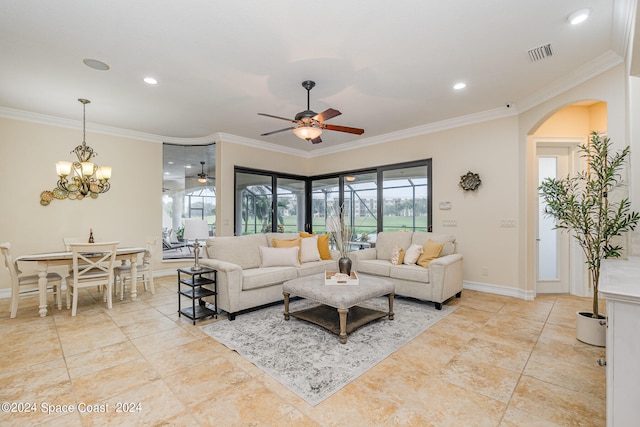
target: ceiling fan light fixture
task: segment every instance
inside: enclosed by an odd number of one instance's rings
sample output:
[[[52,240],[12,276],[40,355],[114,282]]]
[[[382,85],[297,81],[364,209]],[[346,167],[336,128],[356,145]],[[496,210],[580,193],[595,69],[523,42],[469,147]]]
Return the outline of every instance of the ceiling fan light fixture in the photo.
[[[208,180],[204,177],[200,177],[199,179],[198,177],[198,182],[202,183],[206,183],[207,181]]]
[[[300,126],[294,129],[293,128],[293,133],[299,138],[305,140],[312,140],[318,137],[322,134],[322,129],[316,127],[308,126]]]

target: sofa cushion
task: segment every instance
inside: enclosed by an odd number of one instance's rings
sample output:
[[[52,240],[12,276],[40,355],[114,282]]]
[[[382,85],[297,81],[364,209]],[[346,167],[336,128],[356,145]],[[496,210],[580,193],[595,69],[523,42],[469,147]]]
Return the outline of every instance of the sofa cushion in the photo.
[[[391,266],[390,268],[389,277],[397,279],[427,283],[429,282],[429,270],[414,264],[415,265],[405,265]]]
[[[285,281],[297,278],[296,267],[264,267],[262,268],[255,268],[243,270],[242,289],[244,291],[266,287],[279,284]]]
[[[416,263],[420,256],[423,252],[423,248],[421,245],[413,244],[406,250],[404,258],[403,264],[410,265],[416,264]]]
[[[300,247],[296,246],[291,247],[275,248],[263,247],[259,247],[261,255],[261,262],[260,267],[286,266],[297,267],[299,266],[299,253]]]
[[[253,235],[233,236],[225,236],[210,238],[208,239],[206,248],[208,257],[214,259],[232,263],[238,265],[244,269],[251,268],[256,268],[260,266],[261,258],[259,248],[261,246],[267,246],[267,241],[264,234],[251,234]]]
[[[311,275],[316,274],[324,273],[326,271],[335,271],[337,266],[336,261],[334,260],[321,260],[319,261],[303,263],[297,270],[298,277],[302,277]]]
[[[357,273],[369,274],[389,277],[390,268],[392,265],[389,260],[373,259],[375,260],[361,260],[358,262],[358,266]]]
[[[423,252],[418,259],[416,263],[417,264],[424,268],[428,268],[431,261],[439,257],[445,242],[435,242],[430,239],[423,245]]]
[[[393,231],[395,232],[381,232],[377,234],[376,245],[376,255],[377,259],[390,260],[392,256],[394,247],[398,246],[406,250],[411,245],[411,238],[413,233],[409,232]]]

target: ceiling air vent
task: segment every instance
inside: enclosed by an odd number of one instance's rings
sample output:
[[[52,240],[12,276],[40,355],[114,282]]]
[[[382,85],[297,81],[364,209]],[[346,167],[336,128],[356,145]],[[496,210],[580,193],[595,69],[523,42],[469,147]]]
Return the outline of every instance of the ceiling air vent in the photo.
[[[544,59],[553,55],[553,52],[551,44],[547,44],[532,49],[528,51],[529,56],[532,62],[536,62],[540,60]]]

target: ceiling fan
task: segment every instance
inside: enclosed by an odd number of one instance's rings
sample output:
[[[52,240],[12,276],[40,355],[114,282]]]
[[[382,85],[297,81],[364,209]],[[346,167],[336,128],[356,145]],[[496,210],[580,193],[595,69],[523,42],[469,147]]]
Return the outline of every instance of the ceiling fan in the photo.
[[[307,110],[297,113],[294,119],[290,119],[273,115],[262,113],[257,113],[260,115],[296,123],[294,126],[261,134],[261,136],[266,136],[285,131],[292,130],[294,134],[300,138],[311,142],[315,144],[322,142],[320,136],[323,130],[329,130],[350,133],[360,135],[364,133],[364,129],[326,124],[323,122],[341,114],[338,110],[330,108],[319,114],[310,109],[310,91],[315,85],[314,81],[307,80],[302,82],[302,86],[307,90]]]
[[[207,173],[205,173],[204,168],[205,163],[204,161],[200,161],[201,167],[202,168],[201,173],[199,173],[197,174],[198,180],[198,182],[203,183],[207,183],[208,180],[213,180],[213,178],[209,177]]]

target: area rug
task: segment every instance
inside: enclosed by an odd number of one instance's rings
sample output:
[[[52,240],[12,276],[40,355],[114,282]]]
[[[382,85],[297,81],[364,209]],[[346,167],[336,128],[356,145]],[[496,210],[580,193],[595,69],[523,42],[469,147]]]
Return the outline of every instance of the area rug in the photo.
[[[234,321],[223,320],[200,327],[205,333],[241,355],[298,395],[310,404],[315,406],[345,386],[453,311],[455,307],[444,305],[441,311],[435,309],[433,304],[397,297],[394,302],[395,320],[384,318],[366,325],[349,334],[346,344],[340,344],[337,336],[318,326],[292,317],[286,322],[283,315],[284,306],[280,304],[238,316]],[[382,297],[370,300],[359,305],[388,312],[388,298]],[[295,300],[290,303],[290,312],[318,305],[306,300]]]

